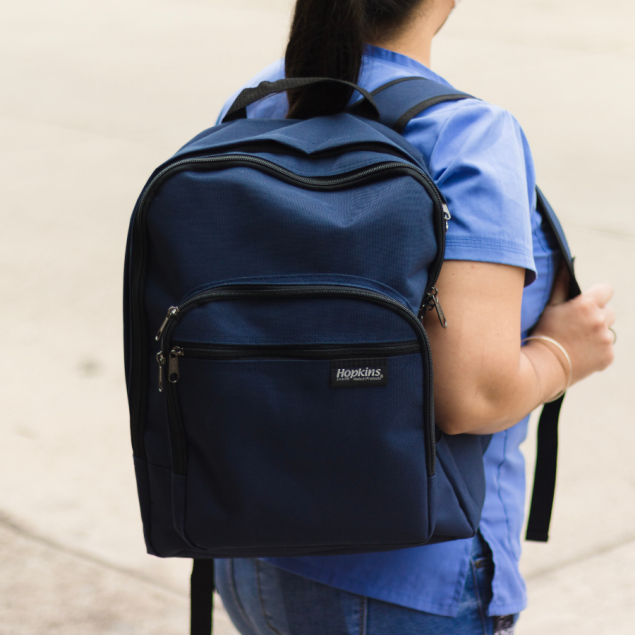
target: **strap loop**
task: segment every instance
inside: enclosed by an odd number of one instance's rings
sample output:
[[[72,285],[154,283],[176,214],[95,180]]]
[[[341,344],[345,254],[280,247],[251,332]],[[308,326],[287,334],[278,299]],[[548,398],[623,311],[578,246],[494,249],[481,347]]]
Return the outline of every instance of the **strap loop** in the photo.
[[[367,91],[354,83],[343,80],[321,77],[323,78],[298,78],[284,79],[273,82],[263,81],[256,87],[243,89],[223,119],[223,123],[247,117],[247,107],[252,104],[271,95],[311,85],[322,83],[335,83],[348,86],[352,88],[363,96],[362,105],[355,113],[378,121],[380,116],[379,111],[371,94]]]

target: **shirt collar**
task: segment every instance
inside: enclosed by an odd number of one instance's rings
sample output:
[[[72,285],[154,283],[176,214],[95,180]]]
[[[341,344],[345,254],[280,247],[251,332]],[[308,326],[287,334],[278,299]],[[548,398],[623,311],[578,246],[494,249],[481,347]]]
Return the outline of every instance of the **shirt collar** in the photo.
[[[364,52],[365,62],[370,62],[369,67],[376,60],[398,67],[402,69],[410,74],[419,75],[427,79],[438,82],[451,87],[450,83],[421,63],[407,56],[387,49],[372,45],[366,45]]]

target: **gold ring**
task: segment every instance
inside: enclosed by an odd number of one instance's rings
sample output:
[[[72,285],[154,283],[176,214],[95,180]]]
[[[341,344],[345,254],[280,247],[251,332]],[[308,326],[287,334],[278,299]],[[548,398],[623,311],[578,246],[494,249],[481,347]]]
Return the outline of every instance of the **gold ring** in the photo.
[[[608,327],[609,329],[614,335],[613,345],[615,345],[615,344],[617,340],[617,334],[615,330],[611,327]]]

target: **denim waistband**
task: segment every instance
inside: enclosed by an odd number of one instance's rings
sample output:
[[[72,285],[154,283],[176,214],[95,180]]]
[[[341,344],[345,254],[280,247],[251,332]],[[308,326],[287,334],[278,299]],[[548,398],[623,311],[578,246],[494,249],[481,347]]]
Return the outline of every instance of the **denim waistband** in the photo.
[[[475,535],[472,541],[471,550],[471,558],[475,560],[492,557],[492,552],[489,546],[483,537],[480,531]]]

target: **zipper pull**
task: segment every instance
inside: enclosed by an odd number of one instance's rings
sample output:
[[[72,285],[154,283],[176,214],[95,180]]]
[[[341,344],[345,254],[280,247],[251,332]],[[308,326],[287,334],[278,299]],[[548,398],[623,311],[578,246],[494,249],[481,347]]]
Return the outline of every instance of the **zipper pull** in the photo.
[[[177,383],[179,378],[179,364],[178,359],[180,356],[184,356],[184,350],[180,347],[176,347],[170,352],[170,357],[168,369],[168,378],[171,384]]]
[[[449,225],[449,221],[452,217],[448,207],[447,204],[443,203],[442,205],[443,217],[445,221],[445,231],[447,232]]]
[[[175,306],[170,307],[164,320],[163,321],[155,338],[156,341],[160,341],[163,333],[170,319],[175,316],[179,312],[179,308]]]
[[[159,375],[158,386],[159,392],[163,392],[163,367],[166,362],[165,356],[164,356],[162,351],[159,351],[156,356],[157,361],[159,366]]]
[[[439,300],[438,295],[438,290],[435,286],[430,291],[424,304],[426,311],[436,310],[439,321],[441,325],[444,330],[448,325],[447,320],[444,313]]]

